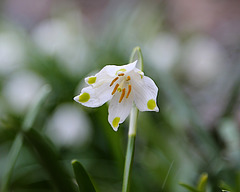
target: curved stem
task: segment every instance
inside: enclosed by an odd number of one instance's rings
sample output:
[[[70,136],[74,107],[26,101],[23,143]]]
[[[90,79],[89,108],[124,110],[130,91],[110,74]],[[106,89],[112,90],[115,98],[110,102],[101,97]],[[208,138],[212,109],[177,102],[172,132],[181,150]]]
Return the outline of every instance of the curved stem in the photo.
[[[144,66],[143,61],[143,57],[141,49],[138,45],[137,47],[134,48],[131,54],[129,62],[131,63],[135,60],[137,59],[135,59],[136,55],[136,51],[137,53],[137,57],[139,61],[138,60],[139,66],[138,67],[142,72],[143,70],[143,64]]]
[[[134,105],[131,111],[130,116],[129,128],[128,137],[128,141],[126,155],[124,171],[123,180],[122,192],[128,192],[130,188],[130,180],[132,167],[134,155],[135,141],[136,138],[137,124],[138,110],[135,105]],[[143,70],[143,60],[142,53],[140,47],[135,47],[132,52],[130,59],[130,63],[133,62],[137,52],[137,54],[139,61],[139,69],[142,70]]]

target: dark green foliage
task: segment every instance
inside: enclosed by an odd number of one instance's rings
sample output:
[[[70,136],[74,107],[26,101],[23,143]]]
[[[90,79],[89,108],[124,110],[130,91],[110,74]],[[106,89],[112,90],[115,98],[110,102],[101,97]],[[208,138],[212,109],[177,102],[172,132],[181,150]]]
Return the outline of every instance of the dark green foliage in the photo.
[[[92,182],[86,171],[82,165],[81,163],[76,160],[73,160],[72,162],[72,166],[74,171],[75,177],[78,184],[79,190],[81,192],[96,192],[96,191]]]

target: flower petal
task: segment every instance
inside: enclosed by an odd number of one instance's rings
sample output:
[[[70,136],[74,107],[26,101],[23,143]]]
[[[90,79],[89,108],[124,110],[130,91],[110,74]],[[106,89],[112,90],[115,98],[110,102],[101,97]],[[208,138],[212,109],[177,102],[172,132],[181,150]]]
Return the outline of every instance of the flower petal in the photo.
[[[132,107],[133,101],[133,97],[131,94],[127,99],[125,96],[121,102],[119,102],[121,96],[121,92],[115,93],[111,101],[110,102],[109,108],[108,110],[109,114],[108,116],[108,120],[114,130],[117,131],[120,123],[124,122],[125,118],[126,119],[130,112]]]
[[[137,60],[132,63],[126,65],[120,66],[112,65],[108,65],[106,66],[101,70],[94,76],[92,76],[85,78],[85,82],[89,85],[96,86],[102,85],[104,83],[110,82],[114,79],[111,79],[115,77],[119,74],[122,73],[127,73],[135,69],[137,62]]]
[[[121,69],[123,67],[121,66],[111,65],[107,65],[103,68],[101,68],[103,69],[94,76],[96,76],[100,78],[98,79],[105,78],[112,78],[116,76],[117,75],[116,72],[117,71]]]
[[[143,73],[140,69],[136,68],[134,70],[135,75],[136,73],[140,75],[141,79],[144,77],[144,71]]]
[[[138,74],[135,74],[132,82],[131,82],[134,95],[134,101],[137,107],[140,111],[154,111],[158,112],[159,110],[157,106],[156,101],[158,90],[158,89],[153,80],[150,78],[146,76],[142,76]]]
[[[105,67],[94,76],[92,76],[85,78],[85,82],[89,85],[94,86],[92,87],[97,87],[102,85],[106,83],[110,84],[111,80],[112,82],[113,76],[110,76],[107,72],[107,68],[108,68],[107,66]]]
[[[137,60],[133,62],[119,67],[121,68],[119,69],[115,72],[116,75],[122,73],[124,73],[125,74],[130,72],[136,68]]]
[[[89,86],[85,88],[83,88],[80,95],[74,97],[74,100],[79,103],[80,103],[85,106],[90,107],[98,107],[102,105],[106,102],[112,98],[112,88],[108,85],[110,84],[104,84],[98,87],[95,87]]]
[[[127,73],[131,71],[136,67],[137,61],[137,60],[133,62],[132,63],[120,66],[112,65],[108,65],[103,68],[99,73],[103,73],[107,74],[107,75],[112,77],[116,76],[121,73]]]

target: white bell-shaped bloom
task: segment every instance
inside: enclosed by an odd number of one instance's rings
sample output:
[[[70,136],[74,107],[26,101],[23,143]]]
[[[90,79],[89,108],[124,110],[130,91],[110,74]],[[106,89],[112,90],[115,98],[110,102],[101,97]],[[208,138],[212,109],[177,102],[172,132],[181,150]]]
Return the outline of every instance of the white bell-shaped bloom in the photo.
[[[137,108],[141,111],[159,111],[156,102],[157,95],[158,91],[157,87],[152,79],[144,75],[144,73],[136,67],[137,61],[126,65],[121,66],[109,65],[106,66],[99,72],[94,76],[92,76],[85,78],[85,81],[89,86],[82,89],[80,95],[74,97],[75,101],[85,106],[90,107],[98,107],[102,105],[108,101],[110,101],[108,112],[109,111],[108,120],[114,130],[117,131],[120,123],[124,122],[130,112],[134,102]]]

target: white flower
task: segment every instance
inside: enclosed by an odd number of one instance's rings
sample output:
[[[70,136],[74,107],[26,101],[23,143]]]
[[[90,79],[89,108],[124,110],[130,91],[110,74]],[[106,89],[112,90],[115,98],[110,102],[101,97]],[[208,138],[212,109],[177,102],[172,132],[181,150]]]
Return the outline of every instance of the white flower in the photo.
[[[104,104],[105,102],[110,101],[108,112],[109,111],[108,120],[114,130],[117,131],[119,124],[123,122],[126,119],[130,112],[134,102],[137,108],[141,111],[159,111],[156,103],[156,99],[158,91],[157,87],[152,79],[144,75],[144,73],[136,67],[137,61],[126,65],[121,66],[109,65],[106,66],[99,72],[94,76],[92,76],[85,78],[85,81],[89,86],[82,89],[80,95],[74,97],[75,101],[80,103],[85,106],[90,107],[98,107]]]

